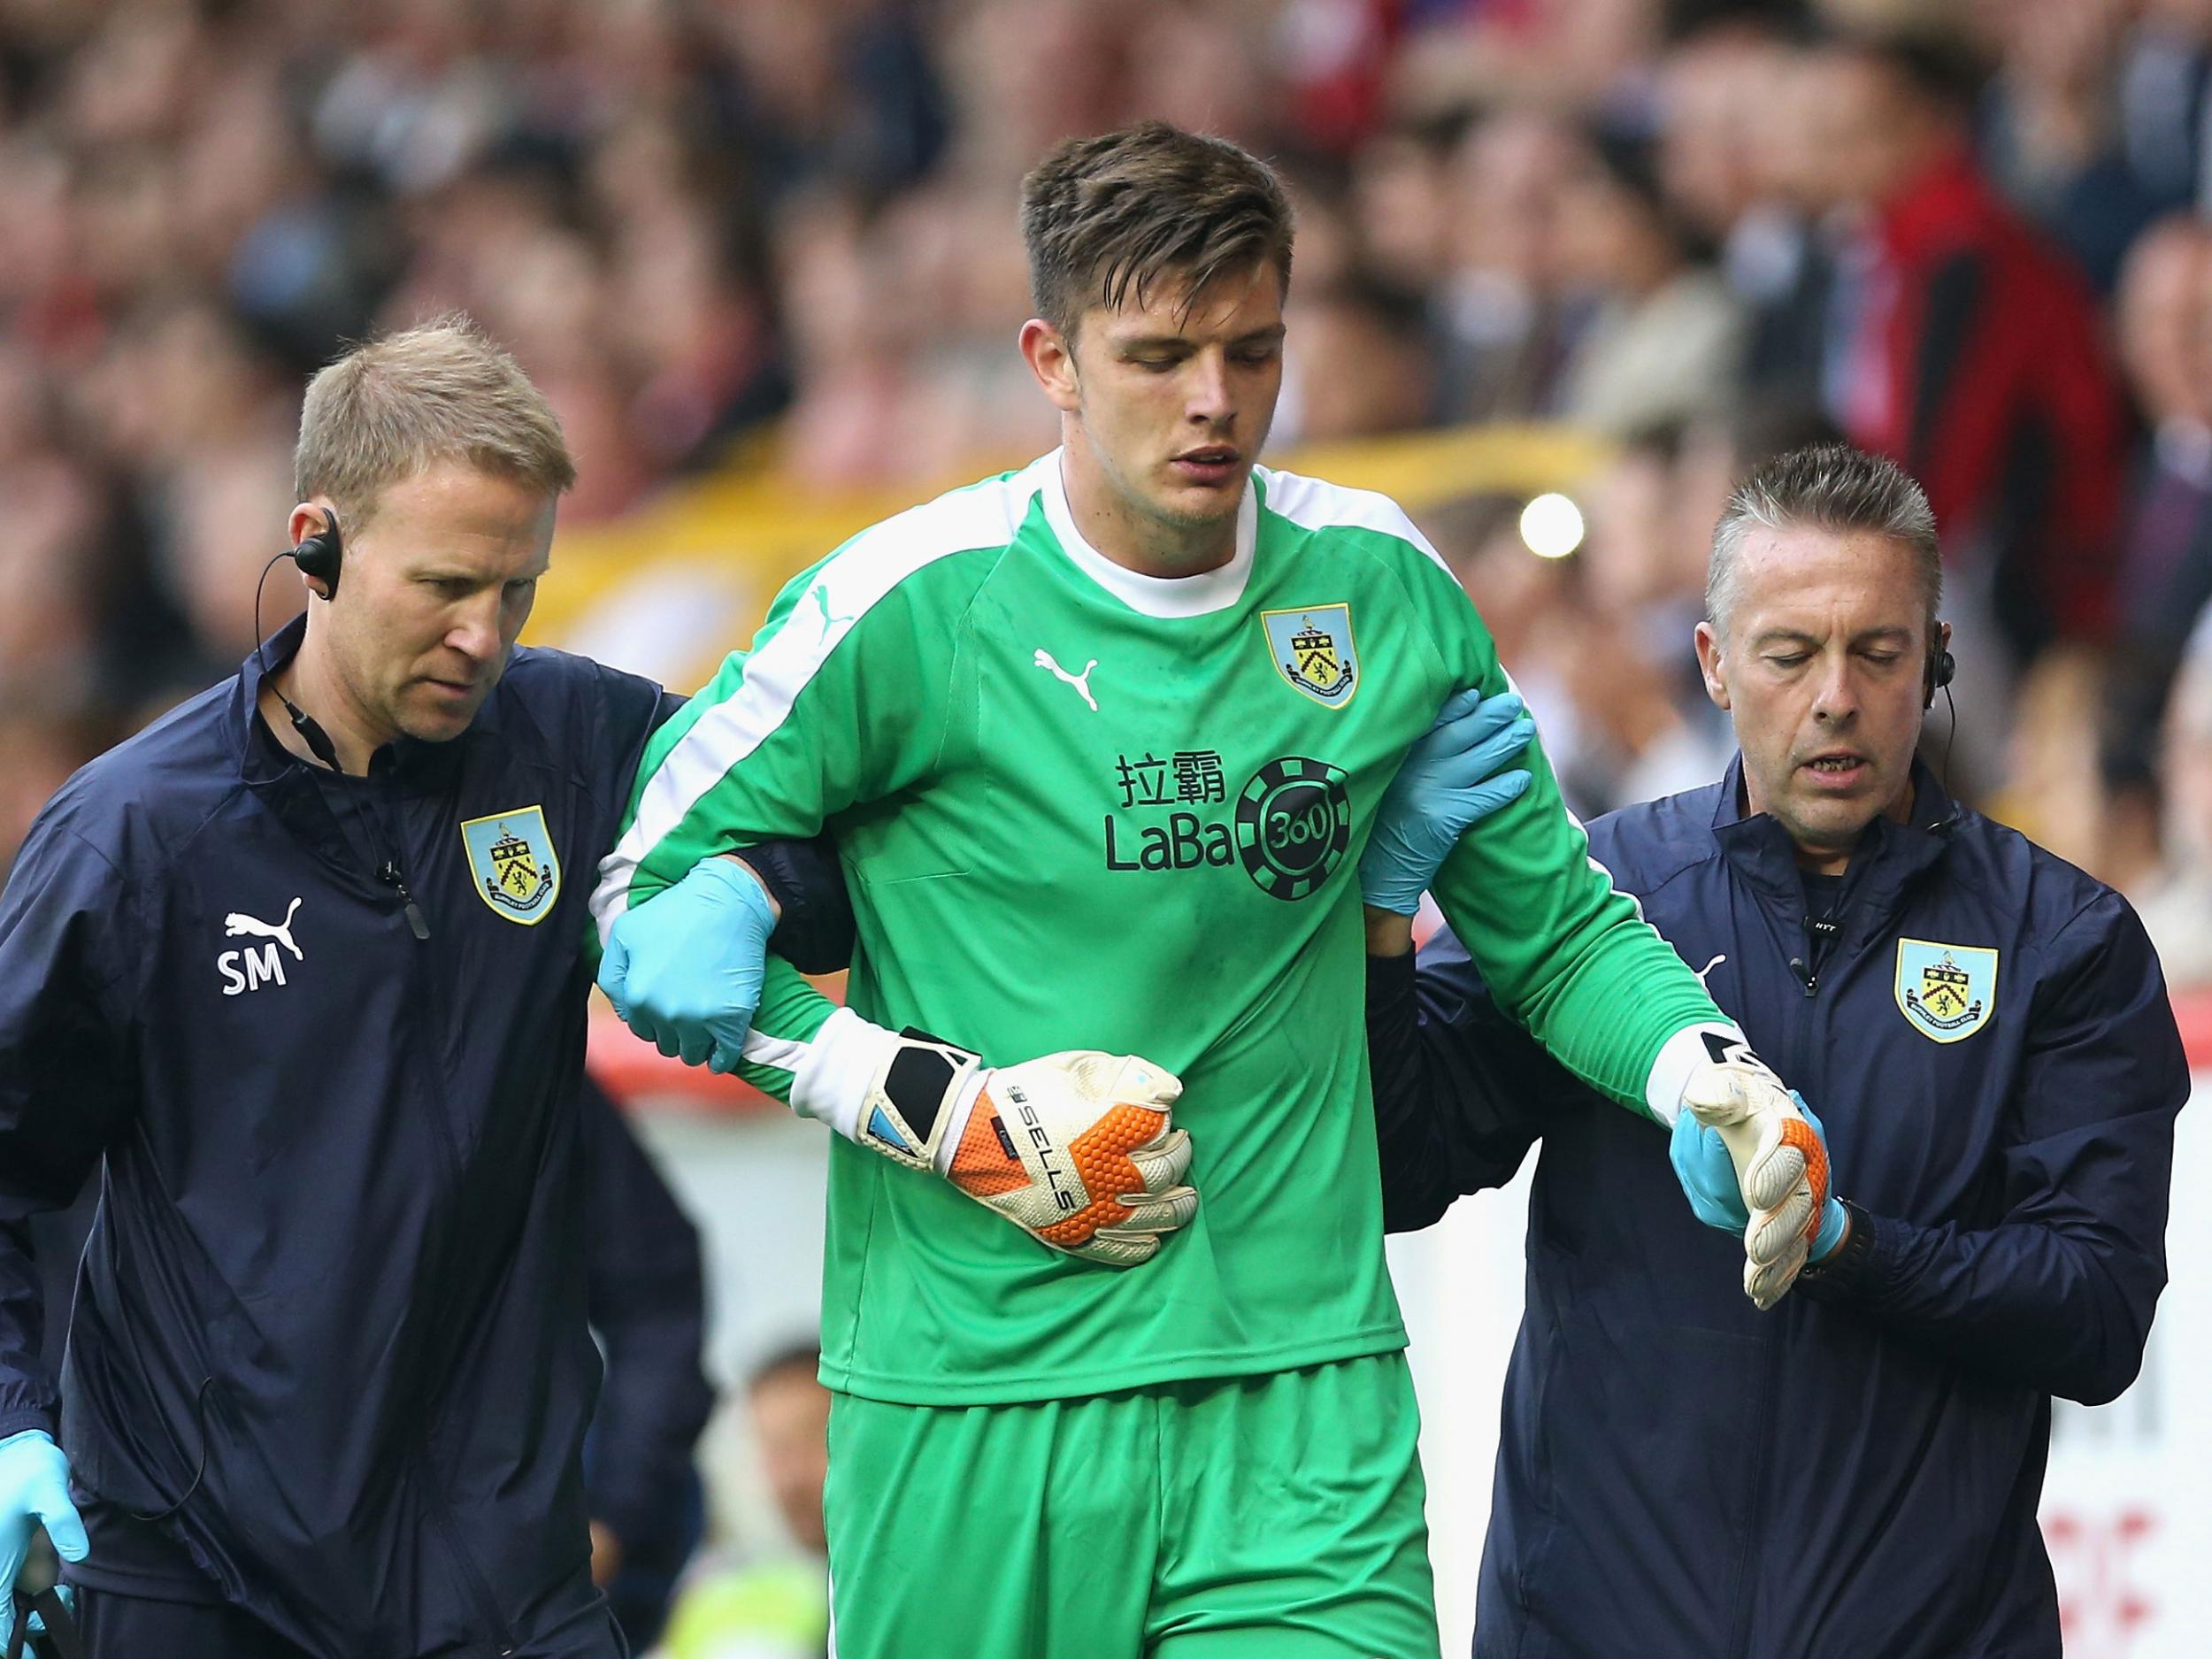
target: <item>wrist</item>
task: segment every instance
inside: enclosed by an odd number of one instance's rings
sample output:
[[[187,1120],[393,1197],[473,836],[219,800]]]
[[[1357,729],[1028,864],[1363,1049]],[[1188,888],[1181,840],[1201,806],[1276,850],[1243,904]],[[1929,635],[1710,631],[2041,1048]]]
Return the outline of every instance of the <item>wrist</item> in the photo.
[[[1363,907],[1370,911],[1378,910],[1409,918],[1417,911],[1425,884],[1409,886],[1388,877],[1371,878],[1369,872],[1363,871],[1360,884]]]
[[[789,1098],[794,1110],[825,1122],[845,1138],[908,1167],[942,1170],[949,1165],[982,1087],[985,1070],[977,1054],[912,1028],[895,1033],[840,1007],[830,1015],[809,1043],[795,1071]]]
[[[1371,956],[1395,958],[1410,954],[1414,947],[1411,916],[1367,903],[1363,908],[1367,954]]]
[[[1694,1079],[1708,1066],[1719,1064],[1721,1056],[1747,1045],[1740,1030],[1732,1025],[1706,1022],[1684,1027],[1669,1037],[1655,1056],[1647,1077],[1645,1094],[1646,1110],[1654,1119],[1671,1129],[1685,1111],[1685,1095]]]
[[[782,915],[783,905],[767,879],[738,853],[718,854],[698,868],[720,872],[719,878],[729,891],[750,907],[756,901],[765,911],[771,932]]]
[[[1848,1201],[1836,1201],[1844,1215],[1842,1234],[1825,1256],[1809,1261],[1799,1282],[1816,1287],[1816,1294],[1828,1292],[1848,1293],[1867,1272],[1876,1243],[1874,1222],[1865,1210]]]
[[[863,1117],[873,1082],[887,1069],[899,1042],[898,1033],[865,1019],[847,1007],[834,1008],[808,1040],[794,1071],[787,1102],[796,1114],[823,1122],[844,1139],[863,1144]]]
[[[1378,825],[1358,864],[1357,876],[1363,907],[1410,918],[1418,909],[1422,895],[1438,863],[1387,821]]]
[[[1816,1264],[1831,1259],[1849,1240],[1852,1225],[1849,1210],[1842,1202],[1832,1196],[1828,1201],[1809,1254],[1809,1264]]]

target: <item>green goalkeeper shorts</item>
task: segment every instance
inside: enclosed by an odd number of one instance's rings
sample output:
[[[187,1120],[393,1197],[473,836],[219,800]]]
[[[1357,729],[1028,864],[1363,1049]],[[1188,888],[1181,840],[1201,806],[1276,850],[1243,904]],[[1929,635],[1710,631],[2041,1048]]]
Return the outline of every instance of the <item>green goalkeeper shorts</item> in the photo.
[[[1014,1406],[917,1407],[838,1394],[832,1404],[826,1502],[836,1659],[1436,1659],[1439,1648],[1417,1454],[1417,1409],[1402,1354],[1392,1353],[1279,1373]]]

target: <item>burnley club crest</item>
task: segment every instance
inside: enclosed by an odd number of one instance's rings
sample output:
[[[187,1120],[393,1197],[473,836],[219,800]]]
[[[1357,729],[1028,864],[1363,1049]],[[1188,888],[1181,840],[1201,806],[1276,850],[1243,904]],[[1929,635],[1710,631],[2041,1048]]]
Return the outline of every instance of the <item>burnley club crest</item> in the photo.
[[[1999,953],[1993,949],[1908,939],[1900,939],[1894,986],[1897,1005],[1913,1026],[1935,1042],[1960,1041],[1982,1027],[1993,1010]]]
[[[1340,708],[1349,702],[1358,685],[1359,665],[1353,639],[1348,603],[1338,603],[1308,608],[1263,611],[1263,619],[1272,659],[1279,674],[1295,689],[1325,707]]]
[[[534,806],[466,821],[461,826],[473,882],[479,895],[496,913],[522,925],[534,925],[549,912],[560,887],[560,866],[540,806]]]

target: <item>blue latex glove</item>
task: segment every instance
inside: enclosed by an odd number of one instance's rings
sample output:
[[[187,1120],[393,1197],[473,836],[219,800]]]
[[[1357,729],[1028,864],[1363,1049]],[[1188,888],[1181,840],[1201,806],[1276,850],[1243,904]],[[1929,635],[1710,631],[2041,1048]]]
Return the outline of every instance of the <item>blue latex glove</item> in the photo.
[[[1670,1147],[1670,1161],[1698,1219],[1706,1225],[1741,1237],[1749,1223],[1732,1161],[1717,1132],[1699,1123],[1686,1110],[1676,1121]],[[1807,1258],[1816,1263],[1831,1254],[1843,1238],[1848,1217],[1840,1202],[1831,1194]],[[1826,1150],[1824,1130],[1819,1119],[1794,1089],[1790,1094]]]
[[[762,993],[766,944],[775,922],[762,885],[749,872],[724,857],[704,859],[673,887],[624,912],[611,931],[596,981],[633,1032],[670,1056],[722,1074],[736,1068]]]
[[[5,1647],[13,1624],[12,1586],[25,1560],[34,1524],[42,1524],[57,1553],[65,1561],[82,1561],[89,1549],[83,1524],[69,1495],[67,1459],[48,1433],[40,1430],[27,1430],[0,1440],[0,1647]]]
[[[1528,770],[1499,771],[1521,753],[1536,732],[1520,696],[1509,692],[1484,700],[1478,690],[1466,689],[1448,699],[1432,729],[1414,745],[1386,795],[1358,870],[1363,903],[1402,915],[1413,915],[1439,867],[1469,826],[1520,796],[1532,780]]]

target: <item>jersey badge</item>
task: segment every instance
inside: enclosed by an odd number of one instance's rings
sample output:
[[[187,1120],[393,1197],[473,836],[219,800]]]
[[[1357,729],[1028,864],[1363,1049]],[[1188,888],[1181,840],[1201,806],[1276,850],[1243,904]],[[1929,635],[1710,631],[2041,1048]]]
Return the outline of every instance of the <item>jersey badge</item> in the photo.
[[[1993,1007],[1999,959],[1998,950],[1902,938],[1899,941],[1895,982],[1896,1002],[1910,1025],[1933,1041],[1948,1044],[1968,1038],[1985,1024]]]
[[[534,805],[464,822],[460,827],[476,892],[495,913],[521,925],[534,925],[549,913],[560,889],[561,867],[540,806]]]
[[[1360,673],[1348,603],[1263,611],[1262,618],[1272,662],[1286,681],[1306,696],[1325,707],[1340,708],[1349,703],[1356,690]]]

